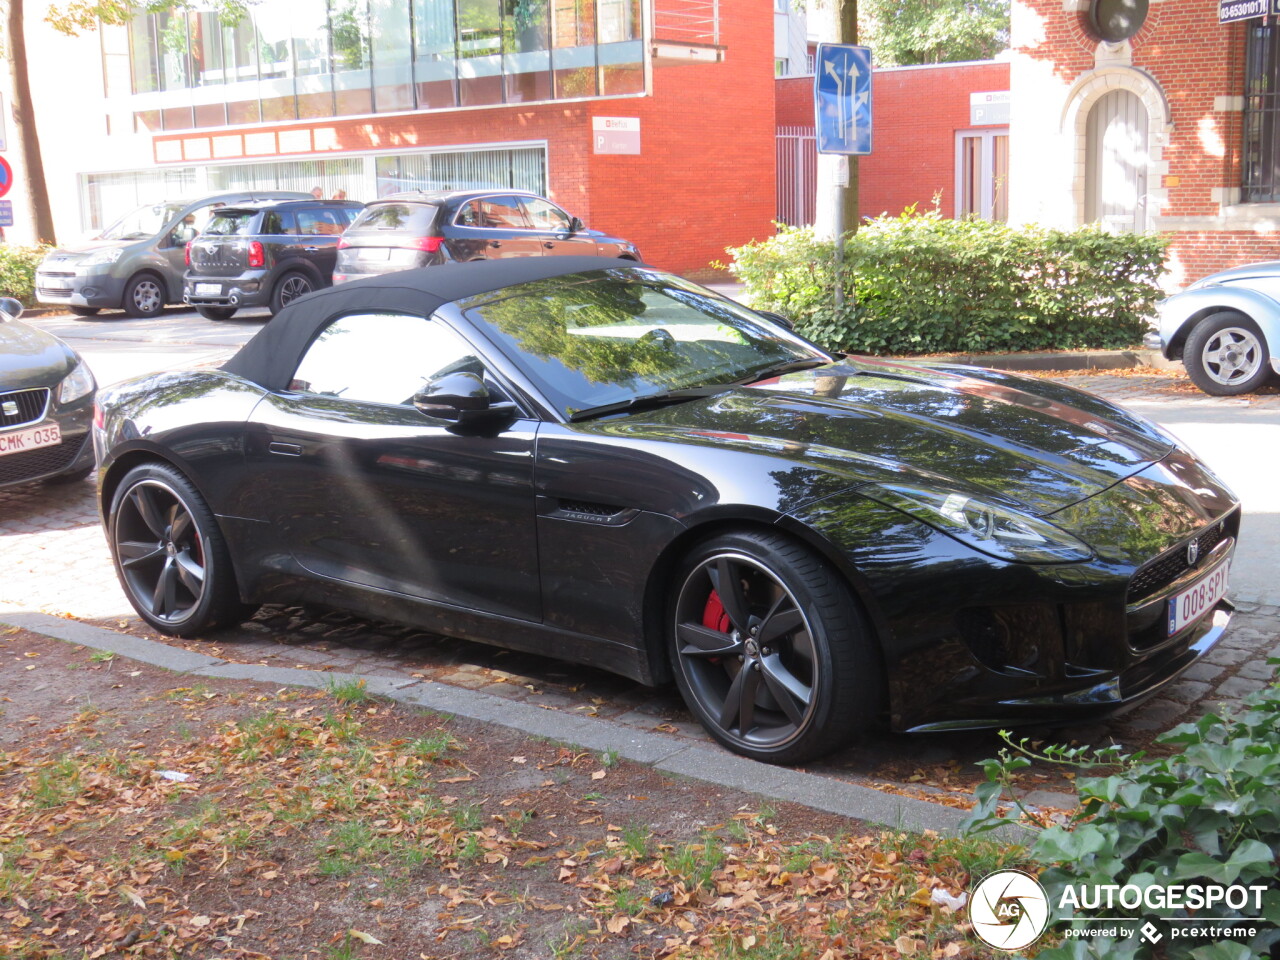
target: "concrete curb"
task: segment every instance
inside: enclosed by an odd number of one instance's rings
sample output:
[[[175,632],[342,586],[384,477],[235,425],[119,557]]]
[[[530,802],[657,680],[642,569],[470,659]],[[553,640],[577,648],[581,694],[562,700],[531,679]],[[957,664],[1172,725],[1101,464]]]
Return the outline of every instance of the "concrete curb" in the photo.
[[[322,688],[336,682],[365,680],[369,692],[411,705],[505,727],[527,735],[573,744],[592,751],[616,751],[619,756],[664,772],[751,793],[767,799],[789,802],[891,828],[956,835],[966,812],[790,769],[763,764],[713,747],[690,743],[664,734],[629,729],[598,719],[554,711],[447,684],[234,663],[76,621],[24,610],[16,604],[0,602],[0,624],[21,628],[59,640],[109,652],[178,673],[215,678],[248,680],[283,686]],[[1000,839],[1025,843],[1030,834],[1005,832]]]
[[[1048,352],[1036,353],[976,354],[936,356],[900,356],[880,358],[906,363],[921,362],[945,362],[1013,371],[1055,371],[1127,369],[1143,365],[1163,369],[1181,366],[1165,360],[1158,350],[1142,348],[1129,350]]]

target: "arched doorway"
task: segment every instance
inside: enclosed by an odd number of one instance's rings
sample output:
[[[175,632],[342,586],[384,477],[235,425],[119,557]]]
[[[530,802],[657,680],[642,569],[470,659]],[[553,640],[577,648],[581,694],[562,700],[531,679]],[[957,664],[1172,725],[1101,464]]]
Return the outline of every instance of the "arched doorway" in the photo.
[[[1116,89],[1098,98],[1089,110],[1086,128],[1085,214],[1086,222],[1099,222],[1108,230],[1119,232],[1139,232],[1147,230],[1147,179],[1149,162],[1148,111],[1141,99],[1130,90]]]

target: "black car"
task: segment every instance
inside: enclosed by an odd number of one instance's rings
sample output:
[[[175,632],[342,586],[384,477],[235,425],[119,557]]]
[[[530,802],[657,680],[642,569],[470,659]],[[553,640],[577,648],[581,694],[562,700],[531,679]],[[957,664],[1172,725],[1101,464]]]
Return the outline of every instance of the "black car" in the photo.
[[[16,299],[0,298],[0,487],[36,481],[60,482],[84,479],[93,468],[94,456],[89,437],[96,386],[94,377],[80,356],[59,338],[18,320],[23,307]]]
[[[268,306],[273,314],[297,296],[331,285],[339,238],[364,206],[354,201],[310,200],[301,201],[246,203],[220,208],[200,235],[187,244],[183,299],[207,319],[229,319],[241,307]]]
[[[720,743],[762,761],[795,762],[830,749],[884,717],[894,729],[914,731],[1070,719],[1127,708],[1171,681],[1219,640],[1231,609],[1224,595],[1241,513],[1236,499],[1193,455],[1159,428],[1099,398],[1057,384],[979,368],[835,358],[770,320],[685,280],[646,266],[577,257],[462,264],[340,285],[292,303],[221,368],[147,378],[105,390],[97,439],[101,509],[122,585],[142,617],[161,631],[188,637],[242,617],[261,602],[318,603],[612,670],[649,684],[674,678],[690,707]]]
[[[511,190],[473,190],[467,191],[398,193],[370,203],[343,236],[334,275],[334,283],[414,268],[474,260],[553,255],[589,255],[641,261],[638,249],[630,242],[585,228],[581,221],[546,199],[530,192]]]

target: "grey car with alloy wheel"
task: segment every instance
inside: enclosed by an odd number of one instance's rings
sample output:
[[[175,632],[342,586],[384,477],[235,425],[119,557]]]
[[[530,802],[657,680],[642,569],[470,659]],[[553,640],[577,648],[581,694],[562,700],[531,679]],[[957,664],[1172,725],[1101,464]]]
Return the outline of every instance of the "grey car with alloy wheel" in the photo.
[[[228,319],[243,307],[267,307],[273,315],[296,297],[331,285],[339,238],[364,207],[360,202],[309,198],[304,201],[267,201],[228,205],[218,210],[200,236],[187,244],[183,299],[208,319]]]
[[[227,205],[258,199],[310,198],[310,194],[281,191],[242,191],[220,192],[195,198],[147,203],[122,216],[90,241],[58,248],[47,255],[36,271],[36,299],[41,304],[65,307],[76,315],[86,317],[98,314],[103,309],[123,309],[129,316],[146,318],[158,315],[167,304],[181,302],[186,244],[204,228],[216,210]]]
[[[1227,397],[1255,391],[1280,374],[1280,260],[1239,266],[1206,277],[1160,303],[1157,329],[1149,336],[1147,346],[1159,348],[1167,359],[1181,359],[1191,380],[1206,393]]]

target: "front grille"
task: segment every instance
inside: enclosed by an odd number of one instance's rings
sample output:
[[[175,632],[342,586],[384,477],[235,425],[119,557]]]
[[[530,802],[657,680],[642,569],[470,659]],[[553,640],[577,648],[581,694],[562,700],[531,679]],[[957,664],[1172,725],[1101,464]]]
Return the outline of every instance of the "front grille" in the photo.
[[[46,387],[4,393],[0,393],[0,428],[11,428],[39,422],[44,417],[50,398],[50,389]],[[17,408],[13,413],[6,412],[10,404],[15,404]]]
[[[1203,531],[1196,538],[1190,538],[1141,567],[1131,579],[1127,596],[1127,603],[1136,603],[1156,593],[1176,580],[1190,568],[1187,559],[1187,547],[1194,540],[1198,541],[1198,558],[1205,558],[1210,551],[1231,534],[1236,519],[1235,515],[1220,521]]]
[[[56,446],[42,447],[34,450],[0,457],[0,484],[15,483],[56,473],[70,466],[80,453],[88,439],[88,433],[69,437]]]
[[[36,273],[37,280],[48,277],[71,278],[76,276],[75,272],[57,271],[49,271],[43,270]]]

